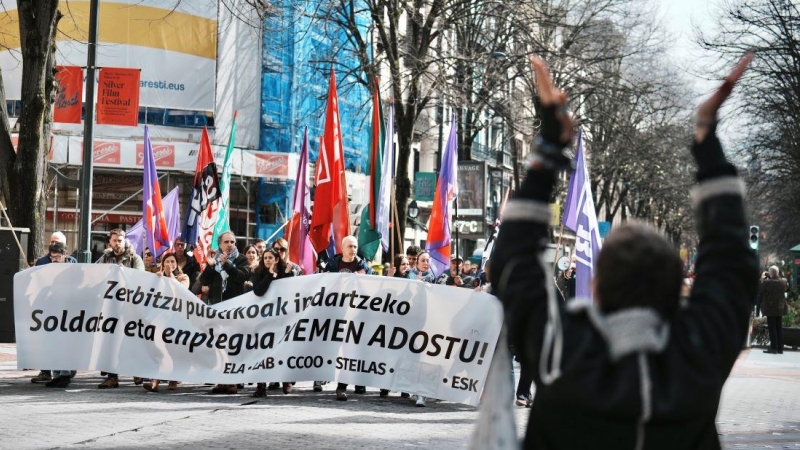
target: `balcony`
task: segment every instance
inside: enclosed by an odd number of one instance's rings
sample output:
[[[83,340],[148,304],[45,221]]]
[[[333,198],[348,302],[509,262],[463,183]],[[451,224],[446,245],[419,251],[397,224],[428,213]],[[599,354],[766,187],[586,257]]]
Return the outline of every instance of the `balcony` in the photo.
[[[484,161],[488,162],[492,165],[496,164],[496,152],[485,145],[481,144],[477,142],[473,142],[471,152],[471,159],[477,161]]]
[[[510,150],[497,150],[476,142],[472,143],[471,159],[477,161],[485,161],[494,167],[502,167],[510,170],[513,169],[513,158]]]

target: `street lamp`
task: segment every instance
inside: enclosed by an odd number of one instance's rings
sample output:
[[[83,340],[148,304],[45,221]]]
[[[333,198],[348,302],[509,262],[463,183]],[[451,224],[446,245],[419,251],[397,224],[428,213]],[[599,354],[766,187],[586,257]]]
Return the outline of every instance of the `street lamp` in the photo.
[[[408,207],[408,216],[412,218],[412,219],[416,219],[419,215],[419,208],[416,201],[412,200]]]

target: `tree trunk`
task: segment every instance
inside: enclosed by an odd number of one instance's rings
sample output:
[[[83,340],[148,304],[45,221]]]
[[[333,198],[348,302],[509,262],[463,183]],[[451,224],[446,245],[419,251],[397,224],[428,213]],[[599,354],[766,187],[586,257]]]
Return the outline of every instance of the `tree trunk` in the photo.
[[[46,206],[47,157],[51,119],[50,114],[55,87],[53,69],[56,27],[59,19],[58,0],[19,0],[18,5],[21,49],[23,65],[21,88],[22,109],[18,120],[19,136],[17,154],[7,163],[8,189],[8,214],[14,226],[31,229],[27,257],[31,260],[43,253],[43,240]]]

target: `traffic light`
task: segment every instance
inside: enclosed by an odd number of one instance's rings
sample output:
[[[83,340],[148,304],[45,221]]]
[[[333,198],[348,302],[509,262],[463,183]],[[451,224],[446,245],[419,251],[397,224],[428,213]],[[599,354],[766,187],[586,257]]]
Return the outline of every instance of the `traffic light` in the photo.
[[[759,226],[751,225],[749,231],[749,242],[750,248],[754,250],[758,250],[759,246],[759,230],[760,230]]]

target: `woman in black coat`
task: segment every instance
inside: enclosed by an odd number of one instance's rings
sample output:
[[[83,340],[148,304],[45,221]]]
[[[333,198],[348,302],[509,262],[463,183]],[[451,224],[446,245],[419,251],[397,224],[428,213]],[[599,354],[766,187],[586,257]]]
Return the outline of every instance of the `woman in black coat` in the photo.
[[[294,272],[290,270],[287,271],[287,264],[281,259],[280,254],[276,249],[272,248],[264,251],[259,261],[259,265],[255,272],[258,275],[253,280],[253,291],[257,296],[262,296],[268,291],[269,287],[274,280],[295,276]],[[255,397],[265,397],[267,394],[267,383],[258,383],[256,390],[253,395]],[[283,382],[283,392],[286,394],[290,393],[292,388],[292,382]]]

